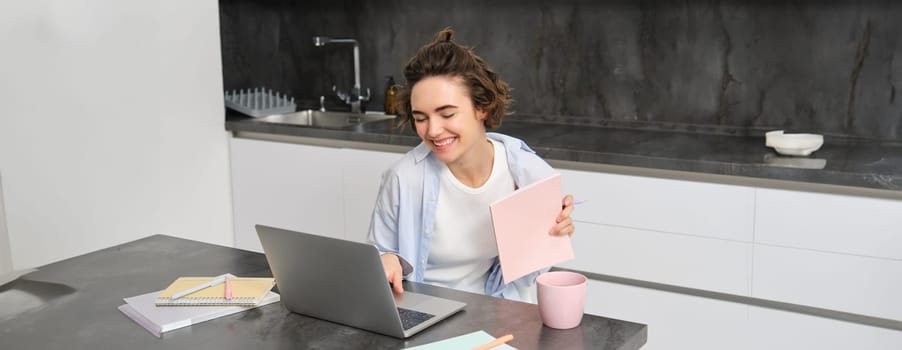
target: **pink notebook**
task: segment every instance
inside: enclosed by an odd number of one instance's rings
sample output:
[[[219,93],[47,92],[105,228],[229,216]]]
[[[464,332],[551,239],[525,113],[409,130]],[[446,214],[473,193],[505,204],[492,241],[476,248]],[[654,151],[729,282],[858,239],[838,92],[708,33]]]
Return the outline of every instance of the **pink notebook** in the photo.
[[[508,196],[493,203],[490,208],[502,273],[506,284],[530,273],[575,258],[569,236],[551,236],[548,232],[554,226],[556,218],[562,209],[561,174],[555,174],[549,177],[519,189]]]

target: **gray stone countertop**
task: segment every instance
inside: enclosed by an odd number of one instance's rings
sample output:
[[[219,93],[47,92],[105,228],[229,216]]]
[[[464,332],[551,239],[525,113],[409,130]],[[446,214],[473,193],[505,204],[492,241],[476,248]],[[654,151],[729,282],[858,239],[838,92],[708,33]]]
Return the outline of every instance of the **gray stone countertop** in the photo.
[[[614,165],[650,169],[733,176],[760,179],[780,180],[811,184],[834,185],[868,189],[902,191],[902,145],[872,142],[851,142],[845,139],[834,142],[827,136],[824,145],[808,157],[784,157],[764,145],[764,136],[735,136],[629,128],[571,125],[513,120],[508,119],[495,131],[525,140],[543,159],[593,164]],[[421,141],[408,126],[396,127],[394,121],[372,122],[337,130],[273,123],[245,117],[229,111],[226,116],[226,130],[234,132],[252,132],[415,147]]]
[[[407,339],[397,339],[291,312],[280,302],[163,333],[162,338],[155,337],[117,310],[124,298],[162,289],[179,276],[213,276],[226,272],[245,277],[271,277],[272,273],[264,254],[163,235],[155,235],[39,267],[33,272],[0,287],[0,349],[128,349],[132,350],[153,349],[225,350],[231,349],[398,349],[420,345],[480,330],[493,335],[516,334],[510,344],[519,349],[611,349],[634,350],[641,348],[647,341],[648,325],[589,314],[584,315],[579,327],[562,331],[544,327],[536,305],[405,281],[404,290],[460,301],[467,304],[463,310]]]

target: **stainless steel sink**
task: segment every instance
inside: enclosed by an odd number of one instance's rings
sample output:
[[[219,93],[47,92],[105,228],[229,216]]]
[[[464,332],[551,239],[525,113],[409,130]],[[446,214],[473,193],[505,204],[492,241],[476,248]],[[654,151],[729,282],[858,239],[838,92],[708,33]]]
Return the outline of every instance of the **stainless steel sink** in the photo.
[[[324,111],[314,110],[305,110],[297,112],[284,114],[271,115],[259,119],[269,122],[308,126],[314,127],[340,129],[364,123],[390,119],[394,119],[396,115],[388,115],[380,113],[369,113],[363,114],[357,113]]]

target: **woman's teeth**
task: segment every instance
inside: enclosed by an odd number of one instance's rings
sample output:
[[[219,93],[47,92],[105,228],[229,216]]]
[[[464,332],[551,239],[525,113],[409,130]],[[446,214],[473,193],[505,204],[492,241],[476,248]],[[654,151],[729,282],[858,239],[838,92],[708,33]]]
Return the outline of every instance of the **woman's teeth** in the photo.
[[[446,139],[433,141],[435,145],[441,147],[441,146],[445,146],[453,142],[455,138],[448,138]]]

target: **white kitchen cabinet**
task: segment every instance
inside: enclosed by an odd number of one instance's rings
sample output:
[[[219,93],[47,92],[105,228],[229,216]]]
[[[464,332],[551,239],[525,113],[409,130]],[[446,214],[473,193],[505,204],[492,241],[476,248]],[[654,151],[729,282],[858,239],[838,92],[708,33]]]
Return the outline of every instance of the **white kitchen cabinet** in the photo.
[[[343,205],[341,149],[288,143],[236,138],[230,138],[230,142],[235,246],[244,250],[263,251],[253,225],[260,224],[343,239],[345,222]]]
[[[790,248],[756,245],[754,249],[753,280],[752,297],[760,298],[897,320],[902,319],[902,271],[902,261],[822,252]]]
[[[755,241],[760,243],[806,249],[902,260],[902,201],[896,200],[782,190],[758,189],[755,222]]]
[[[733,294],[749,296],[750,289],[751,243],[731,241],[642,230],[581,222],[576,222],[577,232],[572,238],[575,259],[557,266],[595,273]]]
[[[590,281],[587,289],[588,297],[585,312],[606,317],[648,324],[648,341],[642,350],[723,349],[752,350],[764,349],[775,350],[816,349],[823,350],[867,349],[872,350],[893,350],[902,349],[902,331],[865,325],[774,309],[601,281]]]
[[[404,156],[400,153],[372,151],[344,148],[342,152],[343,165],[342,174],[342,186],[345,217],[344,225],[345,239],[361,242],[365,241],[368,231],[372,213],[381,181],[381,174]]]
[[[746,242],[751,242],[754,204],[754,189],[748,187],[646,177],[571,170],[560,170],[562,176],[563,192],[588,201],[574,209],[573,219],[578,221],[656,231],[700,236]]]
[[[601,281],[590,280],[587,291],[588,297],[586,307],[587,313],[644,324],[648,325],[648,338],[643,350],[675,350],[690,349],[695,350],[718,349],[752,350],[757,348],[746,347],[748,331],[748,305],[698,297]],[[588,349],[598,344],[585,344]]]
[[[559,169],[563,176],[564,192],[589,201],[577,207],[573,215],[578,230],[573,238],[576,259],[558,266],[594,273],[809,306],[883,318],[902,319],[902,303],[895,297],[902,294],[902,232],[900,226],[902,201],[847,196],[564,169]],[[382,172],[402,157],[404,153],[308,145],[235,138],[231,140],[236,247],[260,251],[253,225],[259,223],[357,241],[365,239]],[[745,344],[775,345],[781,340],[746,342],[749,330],[765,333],[767,326],[749,325],[747,305],[591,280],[587,308],[589,312],[650,324],[648,348],[736,348]],[[864,326],[833,320],[837,325]],[[862,327],[864,335],[874,330]],[[880,339],[896,339],[881,334]]]
[[[749,349],[787,350],[806,349],[831,350],[863,349],[872,350],[895,350],[902,349],[902,331],[858,324],[802,314],[772,309],[749,306]]]
[[[895,320],[902,319],[902,242],[902,201],[863,197],[727,185],[562,169],[564,192],[589,201],[577,207],[572,215],[578,229],[573,239],[576,258],[558,266],[594,273],[764,299]],[[902,349],[901,331],[699,297],[591,280],[587,312],[649,324],[648,349],[811,349]]]

